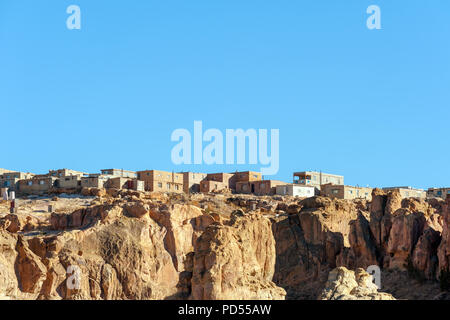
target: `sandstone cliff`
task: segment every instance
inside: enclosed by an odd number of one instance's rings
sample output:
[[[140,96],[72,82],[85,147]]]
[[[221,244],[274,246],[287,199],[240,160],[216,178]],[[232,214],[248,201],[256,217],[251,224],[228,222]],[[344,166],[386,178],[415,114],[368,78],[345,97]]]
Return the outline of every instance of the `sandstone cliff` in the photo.
[[[86,196],[68,208],[60,206],[60,199],[56,197],[48,200],[58,211],[46,214],[34,207],[44,200],[26,202],[17,214],[9,214],[0,206],[0,299],[11,299],[316,299],[326,287],[335,292],[345,282],[352,283],[341,297],[347,299],[376,299],[389,297],[369,290],[374,287],[361,280],[366,278],[361,270],[375,264],[382,269],[382,290],[392,293],[397,298],[442,298],[438,287],[449,288],[450,238],[450,205],[436,200],[428,202],[415,199],[402,199],[398,193],[374,190],[372,202],[340,200],[318,197],[299,199],[288,197],[260,197],[237,195],[171,195],[156,193],[91,189],[82,191]],[[337,294],[324,293],[323,298],[334,299]],[[341,267],[357,271],[352,276]],[[72,281],[79,272],[80,282]]]

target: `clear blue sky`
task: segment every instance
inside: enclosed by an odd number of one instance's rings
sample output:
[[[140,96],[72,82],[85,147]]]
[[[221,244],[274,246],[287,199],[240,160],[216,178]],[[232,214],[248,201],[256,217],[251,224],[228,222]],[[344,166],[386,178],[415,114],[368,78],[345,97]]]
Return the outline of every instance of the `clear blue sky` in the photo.
[[[261,166],[176,166],[172,164],[170,135],[177,127],[192,130],[194,120],[202,120],[205,128],[276,128],[280,129],[280,172],[272,178],[291,181],[292,172],[313,169],[345,175],[346,184],[375,186],[408,185],[419,187],[450,186],[449,158],[450,80],[450,0],[413,1],[319,0],[314,1],[198,0],[139,1],[73,0],[69,1],[1,0],[0,5],[0,112],[2,139],[0,167],[42,173],[49,169],[70,168],[94,172],[102,168],[188,170],[212,172],[256,169]],[[366,8],[372,4],[380,5],[382,15],[382,30],[368,30]],[[71,3],[81,7],[82,30],[66,29],[67,8]]]

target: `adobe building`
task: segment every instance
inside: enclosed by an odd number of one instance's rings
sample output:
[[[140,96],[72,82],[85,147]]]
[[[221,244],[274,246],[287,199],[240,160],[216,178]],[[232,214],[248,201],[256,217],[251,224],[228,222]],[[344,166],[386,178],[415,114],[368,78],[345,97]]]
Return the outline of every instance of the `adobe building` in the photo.
[[[156,192],[166,192],[183,193],[183,174],[163,171],[157,170],[146,170],[144,171],[138,171],[137,176],[138,180],[144,181],[144,185],[145,191]]]
[[[0,175],[0,187],[5,188],[6,188],[10,191],[19,191],[19,186],[18,182],[21,180],[25,179],[29,179],[33,177],[34,175],[30,173],[18,172],[10,171]]]
[[[429,188],[427,191],[427,198],[440,198],[444,200],[445,200],[448,198],[450,198],[450,188]]]
[[[219,181],[211,180],[205,180],[207,179],[200,181],[200,192],[203,193],[215,193],[224,191],[228,191],[230,190],[229,185],[230,184]]]
[[[13,172],[15,171],[11,170],[0,168],[0,175],[4,175],[2,174],[7,173]]]
[[[81,180],[81,187],[84,188],[97,188],[101,189],[106,187],[106,184],[109,178],[105,176],[98,174],[92,174],[87,177],[82,177]]]
[[[261,195],[272,195],[276,194],[276,187],[282,185],[286,185],[286,182],[275,180],[261,180],[259,181],[237,182],[236,185],[236,193],[248,194]]]
[[[372,197],[372,188],[366,187],[361,187],[342,185],[335,185],[329,184],[322,185],[321,192],[322,195],[332,198],[352,200],[355,199],[363,199],[371,201]]]
[[[280,185],[276,186],[276,194],[278,195],[287,196],[285,195],[296,197],[307,198],[315,196],[315,189],[317,188],[310,186],[299,185],[293,184],[286,184],[284,185]]]
[[[260,172],[250,171],[247,171],[243,172],[235,172],[234,175],[235,175],[234,180],[236,183],[241,182],[260,181],[262,180],[262,175]]]
[[[200,185],[201,181],[205,179],[207,175],[206,173],[183,172],[179,173],[183,175],[183,191],[186,193],[199,193],[200,191]]]
[[[206,178],[204,180],[210,181],[219,182],[223,183],[228,189],[233,190],[235,189],[235,174],[225,173],[209,173],[211,174],[207,174]]]
[[[132,178],[137,178],[138,176],[138,174],[136,172],[127,170],[119,169],[102,169],[101,172],[102,175],[112,176],[115,177]]]
[[[296,172],[293,174],[294,184],[304,185],[308,186],[312,186],[320,190],[322,185],[327,184],[340,185],[344,185],[344,176],[320,172],[310,171],[306,171],[304,172]]]
[[[19,192],[22,194],[32,195],[33,194],[44,194],[49,192],[49,190],[55,187],[55,183],[57,179],[56,177],[51,177],[40,175],[39,176],[35,176],[31,179],[27,179],[19,180],[18,185],[19,183]]]
[[[121,177],[113,177],[115,178],[111,178],[106,182],[105,186],[106,188],[119,189],[125,189],[139,191],[144,191],[144,181],[141,181],[137,179],[132,179]]]
[[[426,199],[427,195],[426,191],[422,189],[416,189],[409,186],[400,186],[398,187],[388,187],[382,188],[382,190],[387,191],[391,191],[398,190],[402,198],[413,198]]]
[[[145,185],[144,181],[139,180],[136,178],[137,179],[132,179],[128,180],[127,190],[128,189],[138,191],[145,191]]]
[[[81,188],[81,177],[77,175],[66,175],[68,176],[63,176],[59,178],[55,181],[55,187],[65,189],[76,189]]]
[[[49,170],[49,176],[56,177],[62,177],[73,176],[77,176],[81,177],[87,175],[87,173],[82,172],[74,170],[67,169],[63,168],[65,169]]]

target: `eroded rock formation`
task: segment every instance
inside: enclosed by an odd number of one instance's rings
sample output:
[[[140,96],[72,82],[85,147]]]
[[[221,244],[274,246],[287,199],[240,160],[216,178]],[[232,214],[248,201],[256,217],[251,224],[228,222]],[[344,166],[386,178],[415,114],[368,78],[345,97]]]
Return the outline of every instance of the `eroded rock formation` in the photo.
[[[377,265],[385,272],[399,272],[422,282],[449,285],[450,243],[450,202],[402,199],[398,193],[373,190],[373,202],[340,200],[318,197],[300,199],[289,197],[261,197],[234,195],[173,195],[115,190],[83,189],[83,193],[92,198],[90,205],[66,212],[60,210],[46,215],[0,213],[0,298],[23,299],[316,299],[325,287],[323,299],[383,299],[389,296],[374,291],[363,270],[372,265]],[[401,294],[400,298],[408,298],[408,293],[398,289],[393,276],[384,285]],[[431,288],[425,298],[438,294]],[[356,271],[347,273],[343,267]]]

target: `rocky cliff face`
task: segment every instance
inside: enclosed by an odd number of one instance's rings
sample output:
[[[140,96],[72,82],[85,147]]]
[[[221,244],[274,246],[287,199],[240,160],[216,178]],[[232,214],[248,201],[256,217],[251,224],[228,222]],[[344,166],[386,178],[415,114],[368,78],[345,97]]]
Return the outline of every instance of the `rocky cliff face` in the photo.
[[[192,290],[192,298],[201,300],[206,299],[245,299],[249,300],[270,299],[284,299],[286,294],[285,290],[275,285],[272,281],[275,263],[275,242],[271,230],[271,224],[268,219],[256,214],[246,216],[238,211],[232,215],[229,223],[225,225],[216,224],[209,226],[196,243],[193,259]]]
[[[92,189],[82,191],[88,196],[98,197],[86,207],[36,217],[32,212],[0,215],[0,298],[21,299],[315,299],[391,299],[389,295],[375,292],[361,269],[375,264],[382,269],[384,279],[383,288],[401,298],[431,298],[438,294],[439,279],[443,287],[448,286],[450,255],[450,205],[435,200],[430,203],[413,199],[402,199],[398,193],[374,190],[372,202],[339,200],[317,197],[302,200],[286,197],[260,197],[212,195],[172,195]],[[423,296],[411,295],[405,287],[423,288]],[[400,272],[402,279],[398,285],[398,275],[392,277],[390,272]],[[344,267],[357,271],[348,273]]]

